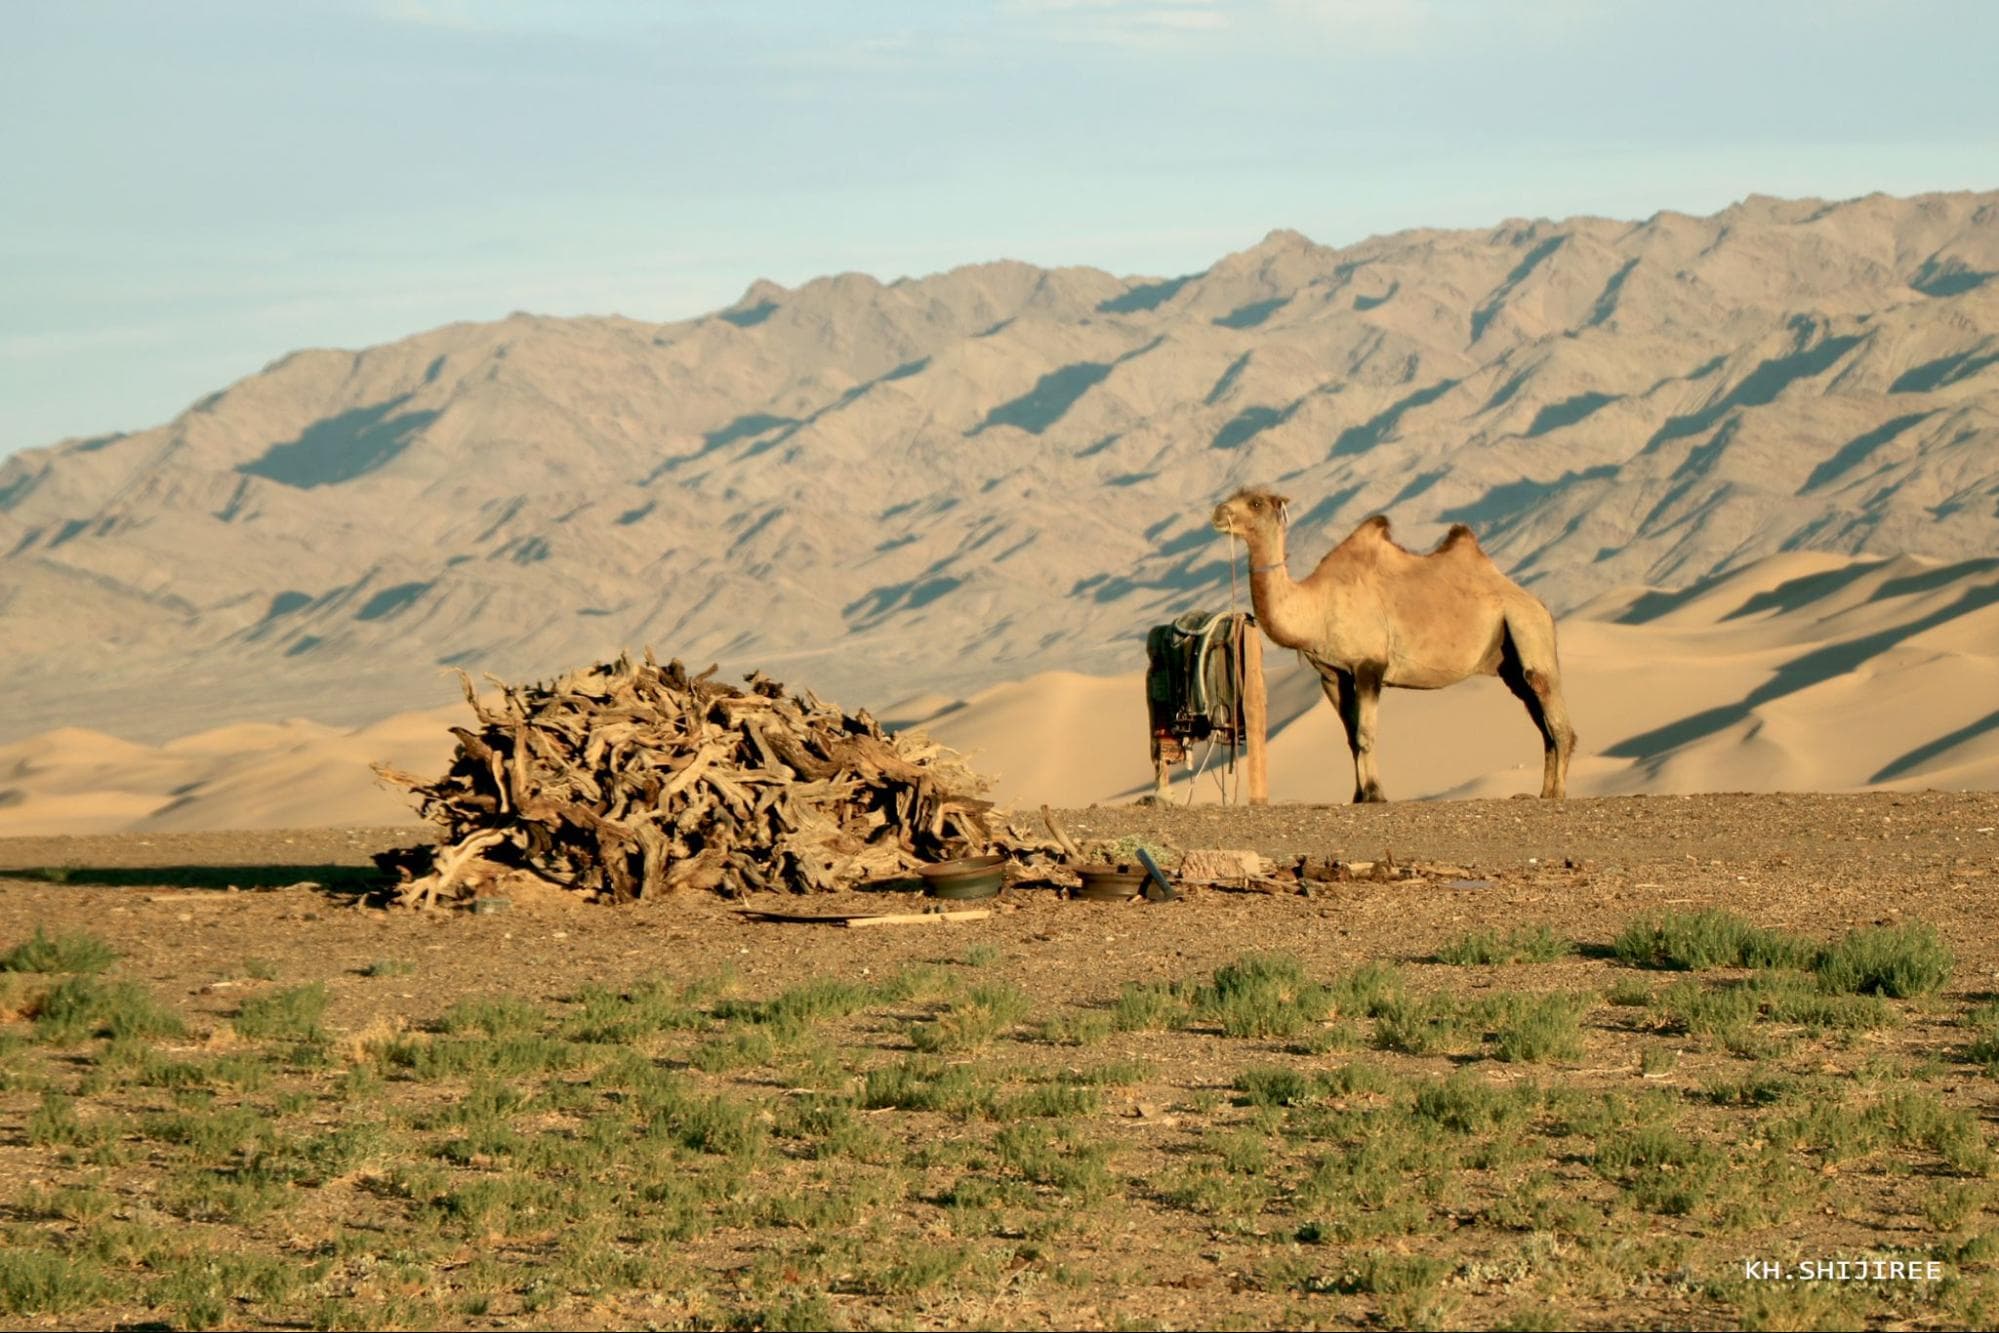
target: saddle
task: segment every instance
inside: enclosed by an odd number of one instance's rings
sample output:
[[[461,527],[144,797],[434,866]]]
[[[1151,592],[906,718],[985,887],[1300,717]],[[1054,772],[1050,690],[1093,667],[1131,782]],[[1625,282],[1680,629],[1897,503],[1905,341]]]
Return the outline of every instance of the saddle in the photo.
[[[1182,615],[1169,624],[1155,626],[1147,634],[1148,667],[1146,689],[1155,760],[1176,761],[1184,757],[1187,743],[1206,740],[1233,748],[1243,742],[1245,722],[1242,709],[1243,637],[1256,631],[1254,617],[1246,612],[1194,612]]]

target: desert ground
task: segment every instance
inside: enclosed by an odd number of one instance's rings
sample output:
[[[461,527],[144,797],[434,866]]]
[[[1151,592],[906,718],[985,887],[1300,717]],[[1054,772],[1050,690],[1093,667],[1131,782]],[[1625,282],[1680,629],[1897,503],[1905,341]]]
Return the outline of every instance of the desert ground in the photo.
[[[0,840],[0,1313],[20,1327],[338,1327],[1989,1327],[1998,1311],[1999,1117],[1999,794],[1911,791],[1171,808],[1096,806],[1059,812],[1076,836],[1412,866],[1420,878],[1316,884],[1311,895],[1194,888],[1175,903],[1098,904],[1016,884],[977,921],[866,930],[752,921],[713,895],[615,909],[520,897],[502,914],[416,913],[371,906],[371,853],[415,836],[408,827],[17,837]],[[1799,1265],[1825,1261],[1922,1263],[1916,1278],[1798,1281]],[[887,889],[811,901],[813,910],[920,906]]]

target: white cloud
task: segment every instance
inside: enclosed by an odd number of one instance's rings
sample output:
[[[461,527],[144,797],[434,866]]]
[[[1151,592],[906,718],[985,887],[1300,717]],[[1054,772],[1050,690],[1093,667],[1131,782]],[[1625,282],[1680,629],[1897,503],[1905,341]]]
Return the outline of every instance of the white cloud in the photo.
[[[1057,40],[1153,49],[1182,40],[1189,34],[1222,30],[1231,26],[1231,6],[1216,0],[1012,0],[1005,8],[1039,22],[1045,35]]]
[[[1146,10],[1155,11],[1173,8],[1190,9],[1215,9],[1220,0],[1011,0],[1006,7],[1013,10],[1032,13],[1052,13],[1086,11]]]
[[[377,11],[382,17],[392,22],[455,31],[478,31],[482,25],[475,16],[468,0],[378,0]]]
[[[1217,10],[1188,8],[1179,10],[1152,10],[1143,17],[1155,26],[1190,30],[1217,29],[1228,26],[1228,18]]]
[[[159,344],[171,341],[177,334],[177,327],[167,324],[98,327],[88,330],[0,335],[0,363],[50,357],[65,357],[107,349]]]
[[[1282,29],[1326,41],[1338,51],[1371,55],[1413,55],[1443,47],[1482,42],[1496,32],[1511,40],[1528,39],[1537,43],[1568,36],[1613,16],[1617,8],[1588,0],[1533,0],[1529,3],[1502,3],[1497,0],[1269,0],[1268,7]]]

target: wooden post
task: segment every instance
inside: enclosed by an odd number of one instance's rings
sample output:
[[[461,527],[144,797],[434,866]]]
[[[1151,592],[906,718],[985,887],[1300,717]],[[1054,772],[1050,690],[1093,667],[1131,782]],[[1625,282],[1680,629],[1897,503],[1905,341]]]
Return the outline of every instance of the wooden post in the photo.
[[[1241,649],[1241,673],[1240,688],[1243,710],[1249,801],[1251,805],[1267,805],[1269,798],[1266,746],[1268,702],[1263,666],[1262,631],[1252,617],[1245,617],[1240,637]]]

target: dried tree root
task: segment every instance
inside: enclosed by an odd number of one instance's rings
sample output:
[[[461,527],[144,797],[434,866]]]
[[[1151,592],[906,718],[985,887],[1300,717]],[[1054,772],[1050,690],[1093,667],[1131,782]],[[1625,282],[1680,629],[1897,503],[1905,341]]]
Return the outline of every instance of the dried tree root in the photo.
[[[596,900],[625,901],[691,889],[740,894],[763,890],[818,891],[846,887],[862,879],[906,873],[926,862],[1002,849],[1038,850],[995,827],[986,782],[951,752],[916,734],[884,732],[866,712],[848,714],[806,691],[797,696],[756,672],[742,689],[647,655],[572,671],[550,684],[498,685],[498,700],[481,699],[469,676],[459,677],[478,726],[451,728],[459,743],[449,772],[429,781],[379,765],[383,781],[411,792],[440,835],[429,866],[402,889],[402,901],[420,905],[470,896],[479,874],[523,871]]]

